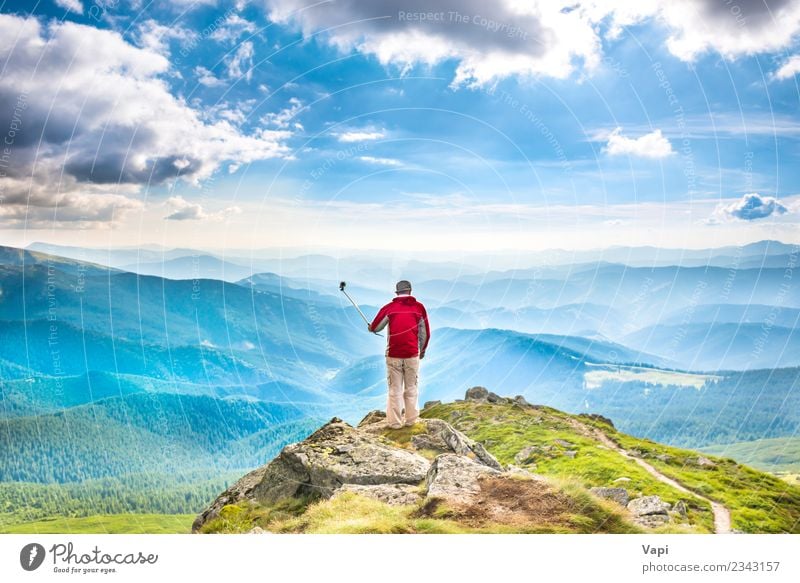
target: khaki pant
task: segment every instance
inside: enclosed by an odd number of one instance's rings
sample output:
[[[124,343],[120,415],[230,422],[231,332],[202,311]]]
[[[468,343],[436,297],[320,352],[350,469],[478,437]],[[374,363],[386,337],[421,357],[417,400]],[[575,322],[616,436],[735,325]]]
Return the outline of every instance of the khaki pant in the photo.
[[[419,357],[405,358],[396,358],[386,356],[387,368],[388,391],[387,410],[387,424],[391,427],[397,427],[403,424],[411,425],[417,421],[419,412],[417,403],[418,393],[418,375],[420,361]]]

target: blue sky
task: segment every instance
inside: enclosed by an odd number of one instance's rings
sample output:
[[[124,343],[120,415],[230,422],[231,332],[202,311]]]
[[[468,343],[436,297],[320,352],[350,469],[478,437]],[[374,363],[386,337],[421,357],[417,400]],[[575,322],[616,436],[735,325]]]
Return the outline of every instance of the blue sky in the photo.
[[[699,247],[741,243],[766,238],[800,242],[799,142],[800,2],[780,1],[680,0],[676,2],[536,2],[452,0],[309,1],[289,0],[175,2],[58,0],[57,2],[2,2],[0,53],[0,129],[10,140],[0,172],[0,241],[16,245],[38,240],[97,246],[151,244],[213,248],[332,247],[420,251],[573,248],[629,244]]]

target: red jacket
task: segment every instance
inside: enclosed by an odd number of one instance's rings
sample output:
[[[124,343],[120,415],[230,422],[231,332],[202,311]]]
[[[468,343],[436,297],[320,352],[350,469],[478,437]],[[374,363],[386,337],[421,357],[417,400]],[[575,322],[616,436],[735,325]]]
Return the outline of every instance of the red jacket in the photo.
[[[400,295],[380,309],[374,320],[369,326],[369,330],[373,332],[381,331],[388,323],[389,329],[386,355],[395,358],[409,358],[418,356],[424,356],[430,336],[429,324],[425,307],[411,295]]]

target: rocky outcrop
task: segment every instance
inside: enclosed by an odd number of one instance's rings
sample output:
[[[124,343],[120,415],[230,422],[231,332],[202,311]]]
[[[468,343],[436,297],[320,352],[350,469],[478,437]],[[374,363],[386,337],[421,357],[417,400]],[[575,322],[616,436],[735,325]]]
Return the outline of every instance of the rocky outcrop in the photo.
[[[269,464],[260,484],[254,488],[253,493],[257,501],[263,504],[269,504],[286,497],[304,495],[315,497],[328,497],[338,488],[346,483],[368,485],[401,483],[416,484],[425,477],[429,464],[428,460],[416,453],[391,446],[374,439],[337,418],[333,419],[301,442],[286,446],[275,460]]]
[[[501,475],[500,471],[485,465],[481,464],[461,455],[451,454],[442,454],[437,457],[431,465],[426,477],[426,496],[447,499],[455,499],[462,502],[480,493],[481,489],[478,481],[479,477],[489,475]]]
[[[596,495],[613,501],[625,507],[629,504],[629,494],[627,490],[623,488],[609,487],[593,487],[589,490]]]
[[[350,484],[344,484],[333,493],[332,498],[338,497],[346,492],[351,492],[381,501],[390,505],[395,505],[414,504],[422,497],[418,486],[414,486],[407,484],[382,484],[372,485]]]
[[[338,418],[334,418],[302,441],[288,445],[269,464],[248,474],[218,497],[194,522],[192,531],[196,531],[206,522],[217,517],[223,506],[247,500],[260,504],[270,504],[284,498],[307,496],[311,498],[328,497],[345,484],[364,485],[418,484],[425,478],[430,464],[429,460],[415,452],[393,446],[353,427]]]
[[[490,392],[484,387],[480,386],[476,386],[467,390],[465,396],[465,400],[470,401],[486,401]]]
[[[307,502],[356,494],[394,506],[413,506],[417,517],[434,517],[445,515],[477,528],[486,523],[510,525],[523,530],[532,524],[541,525],[549,522],[570,525],[575,501],[548,479],[532,472],[539,457],[543,461],[561,456],[574,457],[579,451],[574,440],[561,438],[534,439],[514,456],[515,465],[504,468],[482,443],[470,438],[443,419],[422,417],[413,426],[394,429],[388,427],[384,411],[370,411],[355,427],[335,417],[301,441],[288,445],[268,464],[249,473],[223,492],[194,522],[192,531],[213,531],[224,524],[228,512],[257,512],[258,508],[286,502],[286,508],[305,508]],[[632,479],[621,475],[607,486],[590,488],[592,494],[616,503],[629,521],[647,528],[655,528],[672,520],[679,521],[688,518],[687,506],[681,501],[673,507],[656,496],[641,496],[630,500],[628,489],[618,486]],[[483,387],[471,387],[462,402],[493,403],[532,408],[523,418],[536,424],[547,409],[528,404],[521,395],[512,399],[498,397]],[[468,407],[457,406],[446,418],[452,420],[470,412]],[[694,463],[707,468],[710,461],[700,455]],[[224,518],[207,529],[203,526],[220,516]],[[256,508],[224,508],[233,504],[246,506],[253,504]],[[272,510],[284,512],[282,504]],[[250,532],[264,532],[256,526]]]
[[[235,504],[243,500],[249,500],[253,498],[253,490],[262,482],[268,466],[262,466],[241,478],[217,497],[211,505],[198,515],[192,525],[192,531],[195,532],[206,522],[218,516],[221,509],[226,505],[231,504]]]
[[[268,464],[246,475],[220,495],[194,522],[193,531],[197,531],[207,522],[217,517],[224,506],[246,501],[266,506],[286,498],[327,498],[353,492],[391,504],[412,504],[425,495],[432,496],[454,491],[468,476],[490,473],[500,474],[503,469],[500,463],[481,445],[440,419],[420,419],[415,427],[403,429],[413,433],[406,447],[401,447],[386,437],[398,434],[387,426],[384,414],[378,410],[367,414],[355,428],[338,418],[334,418],[302,441],[288,445]],[[430,457],[422,456],[421,451],[426,451]],[[433,462],[428,458],[438,454]]]
[[[664,501],[657,495],[634,498],[628,502],[627,507],[633,516],[633,522],[649,528],[653,528],[662,525],[669,521],[669,516],[668,512],[671,506],[670,504]]]
[[[436,418],[428,419],[420,418],[415,429],[416,433],[411,436],[411,447],[416,450],[427,450],[439,453],[454,453],[475,459],[480,463],[501,471],[502,466],[493,455],[488,452],[483,445],[473,440],[444,421]],[[359,428],[368,433],[376,435],[380,435],[390,431],[384,419],[369,422],[368,419],[376,419],[371,411],[359,424]]]

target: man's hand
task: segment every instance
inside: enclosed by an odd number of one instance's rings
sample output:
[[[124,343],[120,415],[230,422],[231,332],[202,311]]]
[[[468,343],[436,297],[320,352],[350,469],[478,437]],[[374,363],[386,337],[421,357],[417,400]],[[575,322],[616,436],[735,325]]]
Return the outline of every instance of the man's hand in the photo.
[[[372,332],[371,324],[367,324],[367,330],[370,332]]]
[[[420,352],[419,356],[420,360],[424,359],[425,354],[424,350],[423,352]]]

